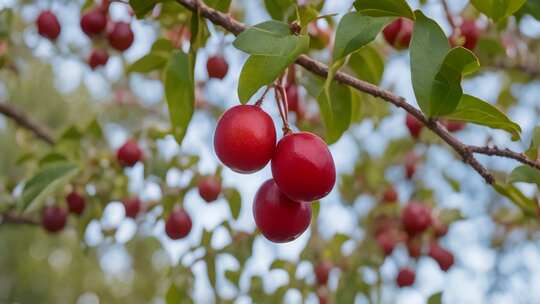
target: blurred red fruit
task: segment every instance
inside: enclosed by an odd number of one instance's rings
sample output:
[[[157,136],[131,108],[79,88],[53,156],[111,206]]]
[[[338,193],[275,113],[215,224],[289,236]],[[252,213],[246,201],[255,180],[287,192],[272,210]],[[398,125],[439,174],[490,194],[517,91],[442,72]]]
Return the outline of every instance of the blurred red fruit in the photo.
[[[182,209],[183,210],[176,210],[171,213],[166,221],[165,229],[167,236],[173,240],[177,240],[186,237],[190,232],[192,227],[192,223],[191,219],[189,215],[186,211]]]
[[[44,208],[42,215],[42,227],[48,232],[52,233],[56,233],[60,231],[65,227],[67,220],[67,211],[61,207],[55,206],[49,206]]]
[[[124,206],[125,210],[125,216],[131,218],[135,219],[139,213],[141,209],[141,202],[138,197],[134,197],[132,198],[128,198],[123,200],[122,202]]]
[[[226,75],[228,71],[228,64],[224,57],[222,56],[213,56],[209,58],[208,59],[207,64],[207,68],[208,76],[211,78],[223,79]]]
[[[221,192],[221,181],[218,177],[214,176],[206,176],[201,179],[198,184],[198,188],[199,194],[207,203],[212,202],[216,200]]]
[[[129,140],[119,148],[117,152],[117,158],[119,162],[122,166],[129,167],[134,166],[137,162],[141,160],[143,156],[143,152],[142,151],[134,140]]]
[[[51,40],[56,40],[59,35],[61,31],[61,26],[55,14],[51,11],[47,10],[40,13],[36,21],[38,32],[40,35]]]
[[[67,195],[66,200],[68,207],[69,211],[78,215],[82,214],[85,208],[85,200],[81,195],[76,192],[73,191]]]
[[[428,255],[432,258],[438,263],[440,268],[444,271],[448,271],[450,267],[454,264],[454,257],[452,253],[442,247],[437,243],[433,242],[430,246]]]
[[[383,35],[386,41],[392,46],[396,49],[400,50],[408,48],[411,40],[414,23],[410,20],[405,18],[399,18],[391,23],[385,27],[383,31]]]
[[[401,219],[403,227],[409,235],[413,235],[418,234],[423,232],[431,226],[432,220],[431,212],[430,208],[421,203],[417,202],[409,202],[403,209],[401,215]]]
[[[413,285],[415,281],[415,271],[410,268],[406,267],[401,269],[400,270],[396,279],[396,281],[397,285],[401,288],[403,287],[407,287]]]

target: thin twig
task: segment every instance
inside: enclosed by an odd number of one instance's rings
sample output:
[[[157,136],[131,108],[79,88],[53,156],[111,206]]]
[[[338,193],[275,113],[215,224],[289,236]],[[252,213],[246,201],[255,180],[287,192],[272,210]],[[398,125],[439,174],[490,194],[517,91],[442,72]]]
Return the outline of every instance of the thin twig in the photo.
[[[38,225],[41,223],[37,220],[26,216],[21,215],[17,215],[13,213],[5,213],[0,216],[0,224],[19,224],[34,225]]]
[[[256,101],[255,105],[257,106],[261,106],[264,101],[264,99],[270,90],[273,86],[272,85],[268,85],[263,93],[260,98]]]
[[[496,156],[513,159],[524,164],[540,170],[540,161],[536,160],[532,160],[523,153],[516,152],[506,148],[502,149],[495,146],[491,147],[483,146],[469,146],[471,152],[491,156]]]
[[[41,125],[32,119],[20,110],[9,104],[5,102],[0,102],[0,112],[14,121],[19,125],[27,129],[32,132],[35,136],[51,145],[55,144],[55,141],[51,133],[46,127]]]
[[[452,28],[452,30],[454,30],[456,29],[456,25],[452,14],[449,8],[448,4],[446,0],[441,0],[441,3],[444,9],[446,17],[449,23]]]

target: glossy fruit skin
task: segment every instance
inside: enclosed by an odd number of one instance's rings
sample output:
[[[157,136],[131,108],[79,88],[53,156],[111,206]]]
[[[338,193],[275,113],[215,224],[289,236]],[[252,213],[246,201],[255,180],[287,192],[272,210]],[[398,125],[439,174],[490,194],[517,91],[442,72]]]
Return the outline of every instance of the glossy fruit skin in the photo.
[[[333,158],[325,142],[315,134],[307,132],[300,132],[286,135],[278,142],[275,153],[271,161],[272,174],[276,183],[284,194],[293,200],[299,201],[310,202],[317,200],[326,196],[333,189],[336,179],[336,171]]]
[[[218,197],[221,192],[222,188],[221,181],[218,177],[214,176],[208,176],[201,179],[198,184],[198,190],[199,194],[205,201],[209,203],[215,201]]]
[[[141,203],[140,199],[136,197],[131,197],[133,198],[127,198],[122,201],[123,206],[124,204],[125,212],[125,216],[129,218],[135,219],[139,213],[141,209]]]
[[[131,167],[133,166],[142,159],[143,155],[142,151],[134,140],[127,140],[117,151],[117,158],[120,164],[125,167]]]
[[[442,270],[447,272],[454,263],[454,257],[452,253],[442,247],[441,247],[438,243],[434,242],[430,245],[428,255],[436,261],[441,269]]]
[[[228,70],[229,67],[227,62],[223,56],[216,55],[216,56],[209,57],[207,61],[207,65],[206,65],[209,78],[223,79],[227,74]]]
[[[66,200],[68,207],[68,208],[70,212],[78,215],[82,214],[85,208],[85,199],[78,193],[74,191],[67,195]]]
[[[299,99],[298,88],[295,84],[291,84],[286,86],[285,90],[287,98],[288,106],[288,110],[293,112],[297,112],[299,108]]]
[[[181,239],[187,236],[190,232],[192,228],[192,221],[189,215],[185,210],[181,209],[182,210],[176,210],[171,213],[167,219],[165,225],[165,230],[167,235],[170,239],[175,240]]]
[[[256,225],[263,235],[269,240],[276,243],[283,243],[292,241],[299,237],[309,226],[311,219],[311,207],[309,203],[294,201],[289,198],[282,193],[272,178],[262,184],[255,196],[253,206],[253,213]]]
[[[388,44],[392,46],[396,49],[400,50],[408,48],[411,40],[413,28],[414,23],[410,20],[405,18],[399,18],[391,23],[385,27],[383,31],[383,35]]]
[[[466,123],[458,121],[448,120],[447,121],[443,121],[443,124],[449,132],[453,132],[452,133],[461,131],[462,130],[466,127]]]
[[[418,139],[421,133],[423,126],[423,124],[417,119],[413,116],[411,114],[407,113],[406,120],[406,125],[410,133],[413,138]]]
[[[326,261],[322,261],[316,266],[314,270],[317,282],[320,285],[326,285],[328,281],[329,275],[330,272],[333,266],[332,262]]]
[[[397,276],[396,281],[397,284],[400,288],[405,287],[411,286],[414,284],[415,280],[415,271],[410,268],[406,267],[401,269],[400,270]]]
[[[431,210],[426,206],[421,203],[412,201],[408,203],[403,209],[401,215],[401,219],[403,227],[409,235],[414,235],[419,234],[423,232],[431,226],[432,222]]]
[[[274,154],[276,142],[276,132],[274,124],[270,116],[259,107],[251,105],[238,105],[228,110],[222,115],[217,124],[214,136],[214,147],[216,154],[222,163],[234,171],[241,173],[253,173],[263,168],[270,160]]]
[[[96,69],[97,67],[106,65],[108,61],[109,57],[109,56],[106,50],[101,50],[97,49],[99,50],[93,50],[88,60],[88,63],[92,70]]]
[[[82,30],[86,35],[91,37],[97,35],[101,33],[105,30],[107,23],[107,17],[103,12],[98,9],[86,13],[81,17],[80,24]]]
[[[36,21],[38,32],[40,35],[51,40],[56,40],[61,32],[61,26],[55,14],[48,10],[40,13]]]
[[[52,233],[56,233],[60,231],[65,227],[67,220],[67,211],[61,207],[55,206],[49,206],[44,208],[42,215],[42,226],[47,232]]]
[[[392,203],[397,201],[398,199],[398,194],[394,187],[390,185],[390,186],[387,187],[383,193],[383,198],[382,196],[383,202]]]
[[[110,45],[115,49],[122,52],[128,49],[132,44],[134,40],[134,35],[129,24],[125,22],[116,22],[113,26],[112,30],[109,33],[107,37]]]

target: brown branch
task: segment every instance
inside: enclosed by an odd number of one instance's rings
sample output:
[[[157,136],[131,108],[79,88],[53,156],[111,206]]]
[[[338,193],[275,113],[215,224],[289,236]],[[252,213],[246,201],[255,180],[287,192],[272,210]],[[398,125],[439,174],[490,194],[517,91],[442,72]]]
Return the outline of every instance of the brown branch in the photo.
[[[446,0],[441,0],[441,3],[443,7],[447,20],[452,28],[453,32],[456,28],[456,25],[452,14],[449,8],[448,4]]]
[[[474,153],[482,154],[490,156],[496,156],[513,159],[524,164],[529,166],[540,170],[540,161],[536,160],[532,160],[523,153],[516,152],[506,148],[505,149],[499,148],[495,146],[491,147],[483,146],[485,147],[479,146],[469,146],[470,151]]]
[[[474,153],[480,153],[505,157],[513,159],[536,168],[539,166],[538,162],[531,161],[523,154],[507,150],[469,146],[461,142],[446,130],[445,127],[435,120],[426,118],[422,112],[406,102],[404,98],[397,95],[389,91],[341,72],[337,72],[335,76],[336,81],[354,88],[360,91],[382,99],[394,105],[403,109],[412,115],[420,121],[428,128],[436,134],[459,154],[464,162],[468,164],[481,175],[488,184],[494,184],[494,176],[474,157]],[[203,17],[209,20],[215,24],[221,26],[228,31],[237,35],[248,27],[247,26],[228,15],[209,7],[197,0],[175,0],[180,4],[192,11],[197,12]],[[327,66],[305,55],[301,55],[297,60],[296,63],[312,73],[327,78],[328,70]]]
[[[0,112],[11,119],[19,125],[27,129],[32,132],[35,136],[51,145],[55,143],[54,139],[49,130],[44,126],[42,126],[35,121],[28,117],[25,113],[11,105],[5,102],[0,102]]]
[[[38,220],[25,216],[21,215],[17,215],[13,213],[5,213],[1,215],[0,220],[0,224],[15,224],[36,225],[40,225],[40,223]]]
[[[419,120],[440,137],[456,151],[463,159],[467,163],[473,167],[484,179],[489,184],[494,184],[494,178],[488,170],[475,159],[468,147],[459,141],[448,132],[442,125],[435,121],[427,119],[422,112],[406,102],[404,98],[396,95],[389,91],[341,72],[337,72],[334,79],[339,82],[350,86],[360,91],[382,99],[404,109]],[[234,19],[229,15],[222,13],[201,3],[197,0],[177,0],[177,2],[194,12],[198,11],[200,15],[214,23],[221,26],[230,32],[237,35],[248,27]],[[327,77],[329,68],[325,65],[305,55],[301,55],[297,60],[296,63],[315,74],[323,77]]]

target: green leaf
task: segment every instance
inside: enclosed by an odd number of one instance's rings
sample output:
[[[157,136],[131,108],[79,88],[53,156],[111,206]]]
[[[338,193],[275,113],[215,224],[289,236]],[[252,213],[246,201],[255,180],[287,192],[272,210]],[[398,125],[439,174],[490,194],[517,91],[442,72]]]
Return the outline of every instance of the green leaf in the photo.
[[[428,18],[420,11],[416,11],[416,15],[417,19],[415,23],[410,49],[410,60],[413,88],[419,105],[423,112],[429,115],[430,111],[432,91],[435,83],[435,78],[439,72],[450,47],[447,38],[442,30],[436,22]]]
[[[535,18],[535,19],[540,20],[540,1],[538,0],[527,0],[521,9],[520,12],[525,14],[529,14]]]
[[[500,194],[508,198],[526,214],[529,215],[536,216],[537,204],[535,201],[530,199],[523,194],[519,189],[512,185],[503,184],[503,183],[498,182],[493,185],[494,189]]]
[[[172,126],[173,134],[179,145],[181,143],[187,131],[188,126],[193,114],[195,98],[194,87],[194,65],[193,67],[194,58],[193,54],[187,54],[181,51],[176,51],[171,54],[165,69],[164,83],[165,89],[165,94]]]
[[[78,172],[79,168],[74,164],[66,162],[56,162],[48,165],[41,169],[36,175],[26,182],[22,194],[20,201],[20,209],[26,211],[32,211],[40,208],[44,199],[58,188],[64,185]]]
[[[522,182],[527,183],[531,183],[536,184],[539,188],[540,186],[540,170],[528,166],[522,165],[524,166],[519,166],[514,169],[511,173],[508,180],[509,183]]]
[[[462,75],[469,74],[475,71],[479,68],[479,62],[475,55],[469,50],[462,47],[458,47],[451,50],[446,56],[439,72],[435,78],[434,86],[431,93],[430,116],[441,116],[452,112],[457,106],[463,94],[461,83]]]
[[[204,1],[208,6],[213,8],[222,12],[228,12],[232,0],[204,0]]]
[[[294,50],[284,56],[267,56],[253,55],[248,58],[242,69],[239,80],[238,89],[238,93],[240,100],[243,104],[247,103],[252,96],[262,87],[270,84],[283,73],[286,68],[296,60],[298,56],[307,51],[309,47],[309,37],[303,35],[298,37],[297,45]]]
[[[415,16],[412,10],[405,0],[356,0],[354,3],[356,10],[362,14],[369,16],[379,17],[384,16],[405,17],[414,20]]]
[[[182,289],[179,288],[173,283],[172,282],[165,296],[166,304],[178,304],[193,303],[193,302],[190,297],[190,296],[187,292],[186,288],[182,288]]]
[[[494,106],[482,100],[472,96],[464,94],[455,111],[450,114],[444,116],[445,118],[453,120],[468,122],[485,126],[496,129],[504,130],[511,134],[513,140],[518,140],[520,137],[521,129],[519,125],[512,121],[502,112]]]
[[[536,126],[533,131],[532,136],[531,143],[527,151],[525,152],[527,156],[531,159],[535,160],[539,158],[539,152],[538,148],[540,145],[540,126]]]
[[[325,138],[327,143],[330,144],[337,142],[344,132],[348,129],[351,122],[352,104],[352,89],[347,86],[338,83],[334,81],[327,90],[323,90],[319,95],[317,99],[320,111],[322,115],[325,126]]]
[[[471,0],[472,5],[479,11],[486,15],[492,19],[497,22],[515,13],[522,7],[526,0]]]
[[[144,18],[146,14],[153,10],[153,8],[161,1],[159,0],[129,0],[129,3],[133,10],[137,18],[140,19]]]
[[[362,48],[358,51],[350,55],[347,65],[354,73],[358,78],[367,82],[377,85],[379,84],[382,78],[384,70],[384,60],[381,55],[377,49],[369,45]]]
[[[173,46],[171,41],[167,39],[163,38],[158,38],[153,44],[151,48],[151,52],[153,53],[157,53],[165,55],[169,55],[174,49],[174,46]]]
[[[450,49],[447,37],[437,23],[427,17],[420,11],[416,11],[417,18],[413,32],[411,47],[411,68],[413,87],[418,104],[424,113],[431,117],[444,115],[452,112],[457,106],[462,96],[461,81],[462,75],[471,73],[479,69],[479,61],[471,51],[461,47]]]
[[[358,50],[370,42],[374,40],[383,27],[393,19],[391,18],[381,18],[365,16],[358,12],[352,12],[345,15],[341,20],[337,28],[336,33],[335,43],[333,51],[333,61],[335,62]]]
[[[442,302],[442,292],[439,292],[432,295],[428,298],[427,304],[441,304]]]
[[[295,50],[301,37],[292,35],[287,24],[283,22],[275,21],[268,21],[249,28],[238,35],[233,44],[236,48],[251,55],[276,56],[281,57],[286,56],[291,52]]]
[[[293,0],[264,0],[265,6],[272,19],[276,20],[280,20],[282,21],[286,19],[286,18],[294,13],[294,4]]]
[[[210,35],[205,19],[198,13],[193,13],[191,19],[191,24],[190,22],[191,30],[191,43],[190,50],[191,48],[191,53],[195,53],[197,49],[204,47],[205,44]]]
[[[229,204],[229,207],[232,215],[235,220],[238,220],[238,218],[240,214],[242,202],[240,193],[236,189],[232,188],[227,188],[229,189],[225,189],[224,194]]]
[[[127,72],[130,73],[134,72],[139,73],[147,73],[154,70],[161,69],[167,64],[168,59],[167,57],[157,53],[149,53],[136,61],[128,67]]]
[[[205,259],[209,281],[211,285],[214,290],[216,289],[216,282],[217,280],[216,275],[217,277],[216,268],[216,263],[215,256],[212,254],[206,254]]]

